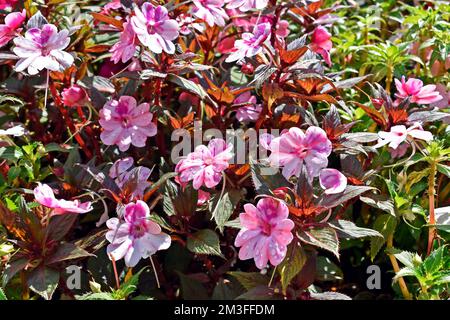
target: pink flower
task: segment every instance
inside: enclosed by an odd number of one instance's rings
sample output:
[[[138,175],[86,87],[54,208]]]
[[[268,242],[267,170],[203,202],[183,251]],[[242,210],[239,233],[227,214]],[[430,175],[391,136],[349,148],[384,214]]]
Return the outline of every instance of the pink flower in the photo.
[[[0,10],[8,9],[14,7],[18,1],[19,0],[0,0]]]
[[[120,151],[124,151],[128,150],[131,144],[137,147],[144,147],[146,142],[147,138],[156,135],[157,131],[157,127],[152,121],[153,115],[149,110],[149,103],[143,103],[137,106],[136,100],[130,96],[122,96],[118,100],[113,100],[106,103],[104,107],[100,111],[100,118],[99,122],[104,130],[100,135],[101,141],[107,145],[117,145]]]
[[[131,25],[128,21],[123,24],[124,29],[121,34],[118,42],[113,45],[110,50],[112,53],[111,59],[114,63],[118,63],[120,61],[124,63],[131,59],[134,55],[137,46],[137,42],[136,35]]]
[[[183,183],[193,180],[193,187],[198,190],[203,185],[209,188],[214,187],[220,183],[223,171],[229,167],[229,161],[233,156],[232,150],[233,148],[232,144],[228,144],[222,139],[212,139],[209,143],[207,147],[203,145],[197,146],[193,152],[189,154],[186,158],[181,160],[176,166],[175,170],[179,175],[180,182]]]
[[[75,84],[68,88],[64,89],[62,93],[62,97],[64,105],[72,107],[80,106],[84,106],[89,100],[85,90],[81,87]]]
[[[401,144],[408,139],[413,139],[413,138],[429,141],[433,140],[433,136],[431,132],[423,130],[422,126],[416,122],[411,127],[407,129],[404,125],[400,125],[394,126],[390,128],[390,132],[380,131],[378,134],[379,138],[378,143],[373,148],[378,148],[387,145],[394,150],[398,148],[400,144]]]
[[[58,32],[56,26],[49,24],[45,24],[41,29],[37,28],[30,29],[25,33],[25,37],[20,36],[13,40],[15,45],[13,52],[20,58],[15,67],[15,71],[20,72],[26,69],[30,75],[34,75],[43,69],[47,69],[53,71],[62,71],[73,64],[74,60],[73,56],[63,50],[70,44],[69,31],[65,30]]]
[[[409,147],[409,144],[405,142],[403,143],[401,143],[396,149],[390,148],[388,148],[388,150],[390,154],[393,159],[403,157],[406,153]]]
[[[340,193],[344,191],[347,185],[347,178],[339,171],[335,169],[327,168],[329,169],[323,169],[320,171],[319,178],[320,186],[325,190],[324,194],[335,194]]]
[[[103,7],[101,12],[105,14],[110,15],[111,13],[111,11],[116,10],[122,8],[122,5],[121,0],[113,0],[111,1],[105,5]]]
[[[16,37],[21,30],[20,27],[24,21],[26,17],[26,13],[25,9],[21,12],[15,12],[8,14],[5,18],[5,23],[0,26],[0,48],[4,46],[12,39]]]
[[[53,209],[52,215],[60,215],[66,213],[84,213],[88,212],[92,210],[91,202],[87,202],[81,203],[77,200],[71,201],[60,199],[56,199],[53,190],[46,184],[38,183],[38,186],[33,190],[36,201],[42,205]]]
[[[171,242],[170,236],[162,232],[160,226],[154,222],[150,220],[150,212],[149,208],[145,202],[139,200],[135,203],[130,203],[125,206],[124,211],[124,221],[121,221],[117,218],[111,218],[106,223],[109,230],[106,234],[106,238],[110,243],[107,248],[108,255],[116,261],[124,258],[125,264],[129,267],[135,267],[141,258],[148,258],[159,250],[169,249]]]
[[[294,175],[299,176],[303,165],[305,165],[310,178],[318,176],[321,169],[325,168],[328,164],[328,157],[332,150],[332,145],[325,132],[321,128],[312,126],[307,129],[305,133],[300,129],[295,127],[289,129],[279,137],[271,139],[268,150],[272,152],[268,159],[273,166],[283,167],[282,173],[287,179]]]
[[[332,48],[331,34],[327,31],[327,29],[321,26],[318,26],[313,32],[311,42],[311,49],[322,56],[327,64],[331,65],[330,53],[329,53]]]
[[[429,105],[432,107],[439,108],[443,109],[448,108],[449,108],[450,104],[450,92],[445,85],[441,84],[437,84],[436,87],[436,89],[443,98],[440,100]]]
[[[262,109],[261,105],[256,105],[256,97],[252,95],[249,91],[243,93],[236,98],[233,103],[237,105],[245,103],[252,103],[241,107],[236,111],[236,116],[237,120],[242,121],[256,121],[261,113]]]
[[[240,60],[246,57],[250,58],[258,54],[262,51],[262,46],[264,42],[268,40],[271,32],[271,24],[266,22],[256,25],[252,33],[242,33],[242,40],[236,40],[234,46],[234,52],[224,61],[229,62]]]
[[[225,20],[230,18],[222,7],[225,1],[221,0],[193,0],[195,8],[193,10],[193,15],[205,21],[211,28],[215,24],[219,26],[225,26]]]
[[[179,27],[177,21],[169,18],[167,9],[162,6],[155,7],[150,3],[147,2],[142,5],[141,11],[137,6],[134,11],[136,15],[131,18],[131,24],[141,43],[146,46],[155,53],[161,53],[163,49],[166,53],[173,54],[175,51],[175,45],[171,42],[179,36]]]
[[[142,198],[144,194],[145,190],[149,185],[149,182],[147,181],[151,174],[151,170],[147,168],[142,166],[136,167],[131,170],[127,171],[129,169],[133,166],[134,161],[132,157],[126,157],[116,161],[112,166],[109,171],[109,175],[111,178],[115,178],[115,181],[118,187],[122,189],[131,183],[131,185],[133,188],[130,193],[131,198]]]
[[[235,240],[235,246],[240,247],[239,256],[240,260],[254,259],[256,265],[260,270],[267,266],[268,260],[274,266],[279,265],[285,257],[287,252],[287,245],[294,239],[291,231],[294,227],[294,223],[288,218],[289,211],[286,205],[281,201],[270,198],[264,198],[259,200],[256,207],[251,204],[245,204],[244,207],[245,212],[240,214],[239,218],[242,227]]]
[[[239,8],[240,11],[245,12],[253,9],[257,9],[259,10],[263,9],[267,6],[268,2],[268,0],[225,0],[226,3],[228,3],[227,8],[230,9],[234,9]]]
[[[201,23],[194,23],[195,19],[190,16],[190,15],[183,13],[179,15],[178,15],[176,19],[179,24],[180,28],[179,32],[184,35],[188,35],[192,32],[190,28],[191,27],[202,33],[205,31],[205,26]]]
[[[411,102],[419,104],[429,104],[441,100],[442,98],[438,91],[435,91],[436,87],[435,85],[429,85],[423,86],[423,83],[420,79],[410,78],[405,82],[405,78],[403,75],[401,81],[395,78],[395,84],[398,92],[394,95],[397,97],[396,103],[398,104],[402,100],[409,97]]]
[[[207,202],[211,197],[211,194],[208,192],[202,190],[198,190],[198,196],[197,205],[200,206]]]

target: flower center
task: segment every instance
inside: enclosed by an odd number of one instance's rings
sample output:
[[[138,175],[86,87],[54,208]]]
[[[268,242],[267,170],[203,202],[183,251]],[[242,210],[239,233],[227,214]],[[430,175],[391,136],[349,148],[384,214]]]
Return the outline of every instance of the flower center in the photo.
[[[260,228],[262,233],[267,236],[270,236],[271,234],[272,227],[270,223],[265,221],[261,223]]]
[[[297,155],[302,159],[303,159],[307,156],[308,152],[309,149],[306,147],[303,146],[301,147],[297,150]]]
[[[147,231],[147,229],[145,223],[136,223],[132,225],[131,229],[131,233],[135,238],[139,238],[143,236],[144,236]]]

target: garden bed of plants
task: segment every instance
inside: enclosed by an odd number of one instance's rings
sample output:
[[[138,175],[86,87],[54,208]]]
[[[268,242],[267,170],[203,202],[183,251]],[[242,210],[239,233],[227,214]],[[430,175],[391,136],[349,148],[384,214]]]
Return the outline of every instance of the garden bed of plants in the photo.
[[[173,0],[169,1],[105,0],[4,0],[0,6],[0,300],[80,300],[279,299],[292,300],[379,299],[436,300],[449,298],[450,268],[449,242],[450,238],[450,5],[449,1],[293,0]]]

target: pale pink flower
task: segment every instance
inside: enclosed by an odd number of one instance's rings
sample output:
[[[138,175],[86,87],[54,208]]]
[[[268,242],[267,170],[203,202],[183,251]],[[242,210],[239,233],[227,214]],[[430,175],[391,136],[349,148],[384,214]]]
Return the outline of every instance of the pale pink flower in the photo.
[[[20,26],[21,26],[24,21],[26,17],[26,11],[25,9],[21,12],[13,12],[7,15],[5,18],[4,24],[0,25],[0,48],[6,45],[9,41],[17,36],[21,30]]]
[[[227,10],[230,17],[237,16],[237,17],[233,19],[233,24],[239,27],[241,27],[246,31],[253,30],[254,26],[258,23],[263,23],[267,22],[271,24],[275,23],[275,16],[271,14],[264,15],[260,16],[246,17],[241,17],[242,13],[235,9],[231,10]],[[286,20],[277,19],[277,24],[275,30],[276,35],[280,38],[285,38],[289,33],[289,28],[288,30],[289,22]]]
[[[34,75],[44,69],[52,71],[63,71],[73,64],[74,60],[73,56],[63,50],[70,44],[69,30],[58,31],[56,27],[52,24],[46,24],[39,28],[34,28],[30,29],[25,33],[25,37],[20,36],[13,40],[15,45],[13,52],[20,58],[15,67],[15,71],[20,72],[26,69],[30,75]]]
[[[131,145],[138,147],[144,147],[146,142],[147,138],[156,135],[157,131],[157,127],[152,121],[153,115],[149,110],[149,103],[143,103],[138,106],[135,98],[128,96],[123,96],[116,100],[108,101],[100,111],[100,118],[99,122],[104,130],[100,135],[101,141],[107,145],[117,145],[120,151],[127,151]]]
[[[84,213],[88,212],[92,210],[91,202],[87,202],[81,203],[78,200],[70,201],[62,199],[56,199],[53,190],[46,184],[37,183],[39,184],[33,191],[36,201],[42,205],[53,209],[52,214],[55,215],[60,215],[66,213]]]
[[[258,118],[262,110],[262,106],[257,104],[256,103],[256,97],[252,95],[249,91],[243,93],[236,98],[233,103],[237,105],[245,103],[252,103],[241,107],[236,111],[236,116],[237,120],[245,122],[246,121],[256,121]]]
[[[268,4],[268,0],[225,0],[228,9],[234,9],[238,8],[240,11],[244,12],[255,9],[260,10],[264,9],[267,5]]]
[[[327,29],[321,26],[317,26],[313,32],[311,42],[311,49],[322,56],[327,64],[331,66],[330,51],[332,48],[331,34],[327,30]]]
[[[327,194],[335,194],[340,193],[344,191],[347,185],[347,178],[339,171],[335,169],[329,168],[320,170],[319,178],[320,186],[325,190],[324,193]]]
[[[195,7],[193,10],[193,15],[205,21],[211,28],[215,24],[219,26],[225,26],[225,20],[229,19],[229,17],[223,8],[224,2],[223,0],[192,0]]]
[[[412,103],[423,104],[428,104],[439,101],[442,97],[436,89],[436,85],[429,85],[423,86],[423,83],[420,79],[410,78],[405,82],[405,78],[403,75],[401,81],[395,78],[395,84],[398,92],[395,95],[397,98],[395,102],[397,104],[409,96]]]
[[[109,177],[113,178],[117,178],[121,176],[124,173],[133,166],[134,160],[132,157],[124,157],[126,158],[119,159],[114,162],[109,171]]]
[[[404,125],[400,125],[394,126],[390,128],[390,132],[380,131],[378,134],[379,138],[378,143],[373,148],[378,148],[387,145],[392,149],[396,149],[404,142],[408,140],[417,139],[423,140],[428,142],[433,140],[433,136],[431,132],[423,130],[422,126],[417,122],[407,129]]]
[[[173,54],[175,51],[175,46],[172,41],[178,37],[179,33],[179,27],[177,21],[169,18],[167,9],[162,6],[155,7],[150,3],[146,2],[142,6],[140,10],[137,6],[134,11],[136,15],[131,18],[131,24],[141,43],[146,46],[155,53],[160,53],[164,50],[166,53]]]
[[[447,90],[447,88],[445,85],[441,84],[436,84],[436,89],[443,98],[440,100],[436,102],[431,103],[430,106],[442,109],[449,108],[450,106],[450,90]]]
[[[312,126],[307,129],[305,133],[300,129],[295,127],[291,128],[280,136],[276,138],[271,139],[268,150],[272,151],[269,157],[270,164],[274,166],[283,167],[282,173],[287,179],[294,175],[298,177],[304,164],[310,178],[318,176],[321,169],[326,168],[328,164],[328,157],[332,150],[332,145],[324,130],[318,127]]]
[[[390,154],[393,159],[402,157],[406,154],[407,150],[408,152],[409,144],[405,142],[403,143],[402,143],[395,149],[392,148],[388,148],[388,150]]]
[[[85,90],[81,87],[75,84],[68,88],[65,88],[62,93],[62,98],[64,105],[72,107],[80,106],[84,106],[89,100],[89,99]]]
[[[234,46],[234,51],[230,55],[225,61],[230,62],[240,60],[246,57],[250,58],[258,54],[262,51],[264,42],[265,42],[269,39],[271,32],[271,24],[267,22],[256,25],[252,33],[242,33],[242,39],[235,41]]]
[[[293,221],[288,218],[289,211],[286,205],[281,201],[270,198],[264,198],[259,200],[256,207],[251,204],[245,204],[244,207],[245,212],[240,214],[239,218],[242,227],[235,240],[235,246],[240,247],[239,254],[239,259],[243,260],[254,259],[256,265],[260,270],[267,266],[268,260],[274,266],[279,265],[285,257],[287,252],[287,245],[294,239],[291,231],[294,227]]]
[[[190,15],[183,13],[179,15],[178,15],[176,19],[176,20],[179,24],[180,28],[179,32],[184,35],[188,35],[191,34],[191,27],[202,33],[206,30],[204,24],[200,23],[194,23],[195,19],[190,16]]]
[[[116,64],[120,61],[123,63],[125,63],[133,57],[136,51],[137,46],[138,42],[134,31],[132,27],[130,22],[125,22],[123,25],[123,30],[120,36],[119,41],[112,46],[110,50],[112,54],[111,59]]]
[[[141,166],[136,167],[130,170],[129,169],[133,166],[134,160],[132,157],[126,157],[116,161],[112,166],[109,171],[109,175],[111,178],[115,178],[115,182],[120,189],[124,189],[124,187],[128,185],[128,187],[133,186],[133,190],[129,190],[131,198],[142,198],[144,195],[145,189],[151,184],[147,181],[151,174],[151,170],[145,167]]]
[[[220,183],[223,171],[228,168],[230,160],[233,156],[232,150],[233,148],[232,144],[228,144],[222,139],[212,139],[209,143],[207,147],[203,145],[197,146],[193,152],[189,154],[186,158],[181,160],[176,166],[175,170],[179,175],[179,182],[184,183],[193,180],[193,187],[198,190],[203,185],[209,188],[214,187]]]
[[[198,196],[197,205],[200,206],[207,202],[211,197],[211,194],[208,192],[202,190],[198,190]]]
[[[110,218],[106,223],[109,230],[106,234],[106,238],[110,243],[107,248],[108,255],[116,261],[124,258],[126,266],[133,267],[137,265],[141,258],[148,258],[159,250],[164,250],[170,247],[171,241],[170,236],[162,232],[160,226],[150,219],[150,212],[149,208],[145,202],[139,200],[135,203],[128,203],[124,209],[123,222],[117,218]]]
[[[113,12],[110,11],[116,10],[122,8],[122,5],[121,0],[113,0],[104,5],[101,12],[105,14],[109,15]]]

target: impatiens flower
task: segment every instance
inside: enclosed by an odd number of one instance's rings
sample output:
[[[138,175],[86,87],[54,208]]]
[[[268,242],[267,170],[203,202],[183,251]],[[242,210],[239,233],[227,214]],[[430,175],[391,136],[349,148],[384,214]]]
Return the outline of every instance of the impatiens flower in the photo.
[[[440,100],[429,105],[432,107],[441,108],[441,109],[448,108],[450,107],[450,90],[447,90],[447,88],[445,85],[441,84],[437,84],[436,87],[436,89],[443,98]]]
[[[192,0],[195,7],[193,10],[193,15],[205,21],[211,28],[215,24],[219,26],[225,26],[225,20],[229,19],[229,17],[225,11],[222,7],[225,1],[222,0]]]
[[[247,92],[243,93],[236,98],[233,103],[237,105],[247,103],[251,103],[241,107],[236,111],[236,116],[237,120],[242,121],[256,121],[258,118],[262,110],[262,106],[256,104],[256,97],[252,95],[248,90]]]
[[[322,56],[327,64],[331,66],[330,51],[332,48],[331,34],[327,31],[327,29],[321,26],[318,26],[313,32],[311,42],[311,49]]]
[[[177,165],[175,170],[179,175],[179,182],[184,183],[193,180],[193,187],[198,190],[203,185],[209,188],[214,187],[220,183],[222,176],[222,172],[229,167],[229,161],[233,156],[232,150],[233,148],[232,144],[228,144],[222,139],[212,139],[209,143],[207,147],[203,145],[197,146],[193,152],[189,154],[186,158],[181,160]]]
[[[320,170],[319,178],[320,186],[325,190],[324,194],[335,194],[340,193],[344,191],[347,185],[347,178],[339,171],[335,169],[328,168]]]
[[[256,25],[252,33],[242,33],[242,40],[236,40],[234,46],[234,50],[230,56],[224,61],[231,62],[235,61],[240,60],[246,57],[250,58],[258,54],[262,51],[262,44],[269,39],[271,32],[271,24],[266,22]]]
[[[60,215],[66,213],[84,213],[88,212],[92,210],[91,202],[87,202],[81,203],[78,200],[70,201],[62,199],[56,199],[53,190],[46,184],[37,183],[39,184],[33,191],[36,201],[42,205],[53,209],[52,214],[55,215]]]
[[[81,87],[75,84],[70,87],[63,90],[62,93],[62,98],[64,105],[71,107],[82,106],[83,106],[89,101],[86,91]]]
[[[100,111],[100,118],[99,122],[104,130],[100,135],[101,141],[107,145],[117,145],[120,151],[127,151],[131,145],[138,147],[144,147],[146,142],[147,138],[156,135],[157,131],[156,125],[152,121],[153,115],[149,110],[149,103],[143,103],[137,106],[136,100],[130,96],[123,96],[116,100],[112,100],[106,103],[104,107]]]
[[[106,234],[106,238],[110,243],[107,248],[108,255],[116,261],[124,258],[126,266],[133,267],[137,265],[141,258],[148,258],[159,250],[169,249],[171,242],[170,236],[162,232],[160,226],[154,222],[150,220],[150,212],[149,208],[145,202],[139,200],[135,203],[128,203],[124,209],[123,222],[117,218],[110,218],[106,223],[109,230]]]
[[[120,61],[123,63],[125,63],[133,57],[137,47],[137,40],[136,35],[131,25],[128,21],[123,24],[124,29],[120,35],[119,41],[112,46],[110,50],[112,54],[111,59],[116,64]]]
[[[135,9],[135,15],[131,19],[131,24],[141,43],[146,46],[155,53],[160,53],[164,50],[166,53],[173,54],[175,51],[175,46],[172,41],[178,37],[179,33],[179,27],[177,21],[169,18],[167,9],[162,6],[154,7],[151,3],[145,2],[140,10],[137,6]]]
[[[19,27],[21,26],[26,17],[26,13],[25,9],[21,12],[15,12],[8,14],[5,18],[4,24],[0,25],[0,48],[4,46],[12,39],[16,37],[21,30]]]
[[[279,265],[285,257],[287,252],[287,245],[294,239],[291,231],[294,227],[293,221],[288,218],[289,211],[286,205],[281,201],[270,198],[264,198],[259,200],[256,207],[251,204],[245,204],[244,207],[245,212],[240,214],[239,218],[242,227],[235,240],[235,246],[240,247],[239,254],[239,259],[243,260],[254,259],[256,265],[260,270],[267,266],[268,260],[274,266]]]
[[[305,133],[300,129],[295,127],[291,128],[280,136],[271,140],[268,147],[271,152],[269,159],[270,163],[274,166],[283,167],[282,173],[287,179],[294,175],[298,177],[304,164],[310,178],[318,176],[321,169],[327,167],[328,163],[328,157],[332,150],[332,145],[324,130],[318,127],[310,126]]]
[[[204,24],[200,23],[195,23],[196,19],[189,15],[187,14],[183,13],[179,15],[178,15],[176,19],[179,24],[180,28],[179,32],[184,35],[188,35],[192,32],[190,28],[193,28],[202,33],[206,30]]]
[[[18,1],[19,0],[0,0],[0,9],[2,10],[11,8],[15,6]]]
[[[20,36],[13,40],[15,45],[13,52],[20,58],[15,67],[15,71],[20,72],[26,69],[30,75],[34,75],[44,69],[55,71],[62,71],[73,64],[74,60],[73,56],[63,50],[70,44],[69,30],[63,30],[58,32],[56,27],[52,24],[46,24],[39,28],[31,28],[25,33],[25,37]]]
[[[114,163],[111,167],[109,171],[109,176],[112,178],[118,178],[130,168],[133,166],[134,160],[132,157],[124,157],[126,158],[119,159],[116,161]]]
[[[268,0],[225,0],[226,3],[228,3],[227,8],[230,9],[234,9],[238,8],[240,11],[244,12],[255,9],[259,10],[263,9],[267,6],[268,2]]]
[[[0,136],[4,135],[9,136],[20,136],[24,135],[25,131],[25,130],[22,126],[18,125],[7,129],[6,130],[2,129],[0,129]]]
[[[410,78],[405,82],[405,78],[403,75],[401,81],[395,78],[395,84],[398,92],[394,95],[397,97],[396,103],[398,104],[402,100],[410,96],[410,100],[412,103],[423,104],[430,104],[438,101],[442,99],[442,97],[436,89],[436,85],[429,85],[423,86],[423,83],[420,79]]]
[[[391,127],[390,132],[380,131],[378,134],[379,138],[378,143],[373,148],[378,148],[387,145],[393,149],[397,149],[399,146],[401,144],[409,138],[410,139],[414,138],[424,140],[428,142],[429,141],[433,140],[433,136],[431,132],[423,130],[422,126],[417,122],[407,129],[404,125],[399,125]]]

